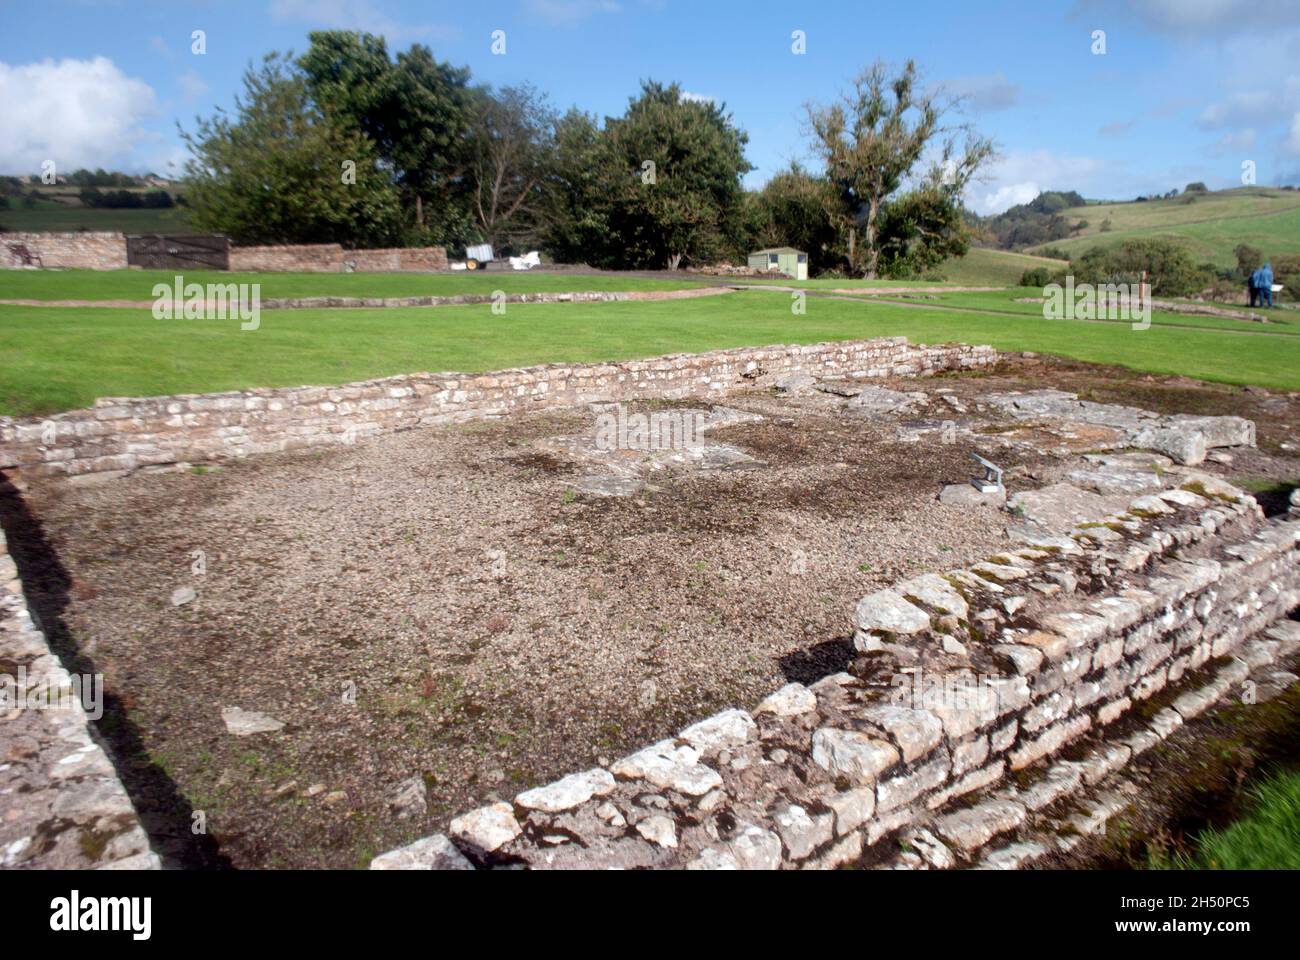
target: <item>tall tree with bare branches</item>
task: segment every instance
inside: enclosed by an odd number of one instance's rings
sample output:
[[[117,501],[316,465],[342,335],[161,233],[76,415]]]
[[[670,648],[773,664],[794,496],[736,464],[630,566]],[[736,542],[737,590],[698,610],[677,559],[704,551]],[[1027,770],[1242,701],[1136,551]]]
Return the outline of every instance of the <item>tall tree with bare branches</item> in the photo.
[[[863,230],[861,243],[853,246],[852,267],[866,278],[877,278],[881,266],[880,219],[888,198],[903,186],[933,142],[941,149],[938,165],[930,171],[930,184],[942,183],[946,194],[953,198],[993,155],[992,142],[974,135],[967,127],[944,127],[943,118],[956,101],[944,100],[942,92],[923,92],[914,61],[909,60],[895,75],[880,61],[857,76],[850,91],[838,102],[827,105],[810,104],[806,111],[816,147],[826,166],[826,173],[841,202],[840,218],[844,227],[852,229],[860,222]],[[959,153],[956,147],[958,133],[966,132],[965,146]]]
[[[478,115],[474,124],[474,155],[470,172],[474,216],[485,240],[497,247],[536,239],[541,229],[540,222],[555,151],[555,131],[557,120],[544,95],[531,86],[503,87],[494,93],[480,92]]]

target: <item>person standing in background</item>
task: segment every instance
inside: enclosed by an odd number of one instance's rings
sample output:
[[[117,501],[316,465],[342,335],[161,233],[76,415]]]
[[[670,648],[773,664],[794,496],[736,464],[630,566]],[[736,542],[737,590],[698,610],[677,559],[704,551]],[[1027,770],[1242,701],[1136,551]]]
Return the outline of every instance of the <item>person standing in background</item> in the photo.
[[[1261,307],[1273,308],[1273,289],[1274,275],[1270,263],[1266,262],[1259,270],[1259,282],[1258,287]]]

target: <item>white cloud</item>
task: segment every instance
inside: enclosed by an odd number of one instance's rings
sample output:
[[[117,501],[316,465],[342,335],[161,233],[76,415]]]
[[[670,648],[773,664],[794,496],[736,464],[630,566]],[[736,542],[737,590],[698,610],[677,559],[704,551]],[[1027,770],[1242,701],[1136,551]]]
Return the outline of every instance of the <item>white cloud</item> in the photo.
[[[524,8],[536,17],[558,26],[568,26],[599,13],[614,13],[622,11],[620,4],[614,0],[524,0]]]
[[[1274,33],[1280,29],[1300,25],[1300,0],[1084,0],[1077,9],[1093,14],[1115,12],[1120,8],[1137,15],[1150,31],[1188,38],[1218,39],[1229,33],[1260,32]]]
[[[984,75],[970,75],[956,78],[945,84],[946,89],[962,98],[975,112],[988,112],[1010,108],[1020,102],[1023,91],[1020,85],[1012,82],[1001,72]]]
[[[190,71],[177,77],[176,81],[183,97],[187,103],[192,103],[209,90],[208,84],[194,71]]]
[[[1198,126],[1206,130],[1215,130],[1277,120],[1279,98],[1277,93],[1266,91],[1245,91],[1236,93],[1221,101],[1208,105],[1197,120]]]
[[[407,24],[399,22],[380,10],[371,0],[270,0],[270,14],[273,19],[281,21],[296,21],[333,29],[351,29],[382,36],[394,45],[402,39],[417,38],[452,39],[459,35],[457,28],[431,24]]]
[[[1000,213],[1013,206],[1030,202],[1042,192],[1037,181],[1026,181],[1020,183],[1005,185],[991,193],[987,193],[980,199],[975,201],[975,210],[984,215]]]
[[[1294,155],[1300,156],[1300,112],[1297,112],[1294,116],[1292,121],[1288,138],[1285,145],[1288,152]]]
[[[69,172],[80,167],[110,169],[130,162],[134,147],[147,137],[139,124],[156,109],[156,96],[149,84],[127,77],[108,59],[102,56],[89,60],[47,60],[23,65],[0,64],[0,103],[5,104],[5,128],[0,140],[0,171],[17,174],[38,172],[43,161],[54,160],[58,172]]]
[[[1248,127],[1239,131],[1225,133],[1214,145],[1213,150],[1218,156],[1227,153],[1254,149],[1258,141],[1257,131],[1253,128]]]
[[[967,189],[967,201],[976,212],[985,215],[1001,213],[1011,206],[1033,200],[1042,190],[1078,190],[1085,193],[1096,186],[1096,179],[1103,169],[1102,161],[1094,158],[1056,154],[1046,150],[1027,152],[1012,152],[998,159],[990,168],[985,183]]]
[[[711,103],[715,103],[717,98],[711,95],[696,93],[687,91],[683,91],[680,95],[682,101],[690,102]]]

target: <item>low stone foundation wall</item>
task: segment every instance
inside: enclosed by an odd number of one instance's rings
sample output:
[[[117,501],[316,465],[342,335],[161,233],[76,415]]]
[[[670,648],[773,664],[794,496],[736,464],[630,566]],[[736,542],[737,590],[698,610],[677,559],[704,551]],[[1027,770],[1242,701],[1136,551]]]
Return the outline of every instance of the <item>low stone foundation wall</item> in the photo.
[[[1104,523],[1084,524],[1064,536],[1047,535],[967,569],[916,578],[863,599],[856,613],[858,663],[809,687],[792,682],[750,710],[730,709],[606,767],[594,768],[456,817],[447,831],[375,858],[376,869],[459,869],[504,865],[537,868],[684,867],[688,869],[830,868],[857,861],[881,839],[910,829],[933,862],[967,857],[1083,783],[1097,784],[1224,695],[1239,689],[1254,663],[1300,646],[1300,631],[1284,630],[1255,644],[1247,659],[1233,658],[1245,640],[1300,606],[1300,514],[1267,521],[1252,497],[1211,476],[1187,471],[1180,487],[1135,499],[1127,512]],[[1094,751],[1081,763],[1046,765],[1071,745],[1113,724],[1168,687],[1184,692],[1127,738]],[[991,792],[1019,770],[1015,788]]]
[[[95,689],[102,698],[102,681],[78,679],[79,689],[73,687],[72,678],[49,647],[44,634],[33,621],[4,533],[0,530],[0,869],[33,868],[62,869],[158,869],[159,861],[110,760],[92,730],[85,705],[96,703]]]
[[[59,233],[11,232],[0,234],[0,268],[23,268],[23,259],[11,250],[12,246],[25,246],[30,253],[40,258],[40,266],[47,268],[70,268],[104,270],[128,268],[125,236],[121,233],[84,231]]]
[[[343,248],[338,244],[304,245],[231,246],[229,253],[229,270],[237,272],[342,272]]]
[[[449,268],[445,249],[440,247],[425,248],[401,248],[354,250],[345,252],[343,258],[344,268],[359,272],[427,272],[444,271]]]
[[[346,250],[339,244],[314,244],[310,245],[275,245],[230,247],[228,270],[242,272],[440,272],[448,269],[446,251],[443,247]],[[12,246],[24,246],[30,254],[40,257],[40,267],[106,270],[128,268],[126,239],[123,233],[82,231],[58,233],[38,232],[15,232],[0,234],[0,268],[21,268],[25,266],[22,256],[10,250]]]
[[[75,475],[225,459],[332,444],[349,444],[367,436],[414,427],[619,400],[721,397],[736,389],[768,385],[789,374],[856,377],[922,376],[942,371],[983,368],[996,362],[997,352],[988,346],[951,345],[941,346],[910,345],[904,337],[874,340],[738,349],[599,364],[551,365],[481,374],[421,373],[331,387],[276,388],[214,394],[145,398],[102,398],[93,407],[39,419],[0,418],[0,468],[19,468],[39,474]]]
[[[312,244],[308,245],[275,245],[234,247],[230,249],[229,270],[240,272],[427,272],[443,271],[447,269],[446,249],[440,247],[345,250],[340,244]]]

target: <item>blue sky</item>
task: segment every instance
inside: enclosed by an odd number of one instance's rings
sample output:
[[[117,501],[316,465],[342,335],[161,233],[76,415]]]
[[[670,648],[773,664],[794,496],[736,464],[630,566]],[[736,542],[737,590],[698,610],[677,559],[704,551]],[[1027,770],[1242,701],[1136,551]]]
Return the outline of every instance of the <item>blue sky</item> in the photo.
[[[230,104],[246,64],[270,50],[303,50],[312,29],[353,28],[384,34],[391,49],[424,42],[442,59],[470,67],[476,81],[499,85],[532,81],[562,109],[573,104],[602,116],[621,112],[643,78],[679,82],[689,93],[722,101],[749,135],[750,185],[758,185],[793,159],[812,160],[802,121],[804,102],[832,100],[871,61],[917,59],[927,81],[966,95],[966,118],[998,142],[1002,158],[967,199],[980,212],[993,212],[1047,189],[1077,189],[1094,198],[1123,198],[1203,180],[1213,187],[1239,186],[1243,161],[1253,161],[1261,185],[1300,180],[1300,0],[1049,0],[786,3],[764,0],[502,0],[498,2],[386,2],[382,0],[47,0],[37,3],[0,0],[0,173],[32,173],[49,157],[63,170],[86,166],[169,173],[184,159],[175,124]],[[492,31],[505,30],[506,54],[491,54]],[[206,54],[192,53],[192,31],[205,31]],[[790,50],[795,29],[806,35],[806,54]],[[1105,54],[1093,53],[1095,30],[1105,30]]]

